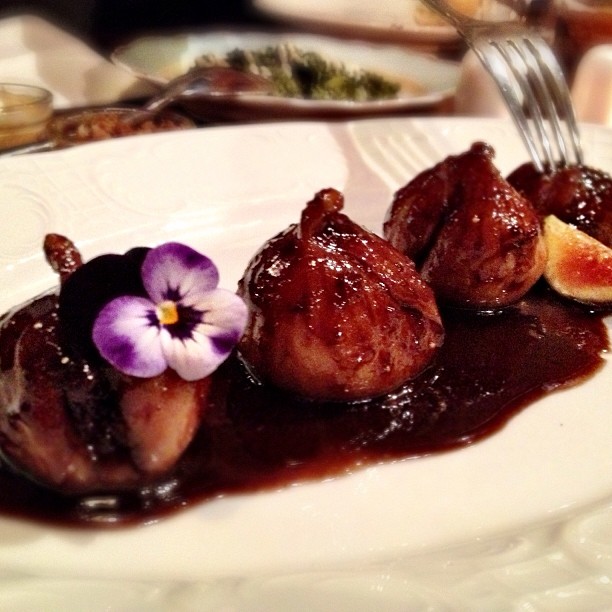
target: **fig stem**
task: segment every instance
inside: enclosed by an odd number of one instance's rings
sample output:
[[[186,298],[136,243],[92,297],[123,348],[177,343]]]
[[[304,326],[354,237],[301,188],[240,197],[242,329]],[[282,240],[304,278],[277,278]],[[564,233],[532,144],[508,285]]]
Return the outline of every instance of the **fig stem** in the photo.
[[[311,201],[307,203],[306,207],[302,213],[301,220],[298,229],[298,237],[301,239],[309,239],[322,229],[326,223],[329,216],[341,210],[344,204],[344,197],[340,192],[332,188],[327,188],[318,192]]]
[[[82,258],[79,251],[71,240],[64,236],[59,234],[50,233],[45,236],[43,247],[46,259],[53,270],[60,275],[60,281],[63,283],[76,269],[82,265]]]

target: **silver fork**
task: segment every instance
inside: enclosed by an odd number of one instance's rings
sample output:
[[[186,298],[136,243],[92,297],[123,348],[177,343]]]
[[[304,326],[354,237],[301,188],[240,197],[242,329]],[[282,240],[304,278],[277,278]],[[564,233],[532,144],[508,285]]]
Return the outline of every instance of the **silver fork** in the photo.
[[[583,156],[578,127],[567,83],[562,70],[549,45],[535,30],[518,21],[492,22],[469,18],[452,8],[443,0],[420,0],[427,6],[438,13],[453,25],[476,55],[495,81],[518,129],[525,146],[538,170],[542,172],[553,171],[559,167],[583,163]]]

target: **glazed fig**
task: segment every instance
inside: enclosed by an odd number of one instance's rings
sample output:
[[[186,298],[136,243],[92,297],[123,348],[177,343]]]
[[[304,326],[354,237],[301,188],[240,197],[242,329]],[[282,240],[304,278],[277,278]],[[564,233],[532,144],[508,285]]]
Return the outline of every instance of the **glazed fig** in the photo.
[[[548,258],[544,275],[550,286],[563,296],[593,306],[609,307],[612,303],[612,249],[578,229],[563,222],[552,214],[544,219],[544,236],[547,244]]]
[[[138,488],[167,479],[197,431],[211,391],[212,377],[187,378],[168,362],[158,374],[128,374],[102,358],[92,340],[94,321],[99,321],[98,313],[109,308],[118,316],[101,332],[108,346],[118,337],[120,359],[137,363],[138,333],[147,335],[145,359],[155,350],[155,338],[164,333],[166,342],[172,338],[172,324],[167,330],[161,318],[174,307],[179,314],[186,313],[186,321],[174,323],[182,344],[190,341],[190,326],[198,325],[197,333],[202,336],[205,324],[212,330],[210,340],[216,353],[224,352],[232,334],[232,320],[226,327],[227,307],[220,319],[200,322],[197,298],[185,306],[180,301],[181,281],[167,285],[172,293],[159,307],[145,300],[145,279],[162,287],[160,274],[171,271],[194,286],[203,265],[205,281],[214,284],[216,271],[207,258],[182,245],[170,242],[155,249],[134,249],[125,255],[103,255],[83,265],[75,246],[62,236],[48,235],[44,249],[54,270],[61,276],[61,290],[35,299],[0,318],[0,456],[3,462],[40,484],[68,495]],[[150,254],[172,255],[145,275]],[[114,304],[118,300],[122,305],[129,304],[130,319],[127,325]],[[210,293],[231,310],[233,303],[222,290]],[[206,360],[203,351],[196,353],[197,360]],[[246,319],[246,308],[236,296],[231,294],[243,309]]]
[[[267,242],[251,261],[240,283],[238,292],[249,305],[249,320],[239,347],[240,355],[257,379],[305,397],[336,401],[358,400],[389,392],[417,374],[428,364],[443,340],[443,329],[432,291],[417,273],[413,262],[384,240],[354,223],[342,212],[343,196],[334,189],[319,191],[303,211],[300,222],[291,226]]]
[[[570,166],[559,169],[553,173],[541,173],[529,162],[519,167],[508,176],[508,181],[532,203],[541,220],[550,215],[554,215],[559,219],[574,226],[607,246],[612,248],[612,176],[603,171],[587,166]]]
[[[128,488],[153,480],[172,467],[193,436],[200,421],[201,407],[209,386],[208,380],[188,383],[169,370],[155,379],[142,379],[121,375],[108,368],[92,367],[89,362],[64,351],[58,332],[56,296],[50,295],[32,302],[0,323],[0,337],[6,344],[0,367],[0,451],[7,463],[41,484],[63,492],[72,493]]]
[[[391,243],[417,262],[423,278],[431,284],[439,300],[456,306],[480,309],[494,309],[516,302],[533,286],[543,272],[547,256],[538,218],[530,203],[505,181],[493,163],[493,148],[477,142],[464,154],[449,157],[431,169],[424,171],[396,193],[384,223],[384,234]]]

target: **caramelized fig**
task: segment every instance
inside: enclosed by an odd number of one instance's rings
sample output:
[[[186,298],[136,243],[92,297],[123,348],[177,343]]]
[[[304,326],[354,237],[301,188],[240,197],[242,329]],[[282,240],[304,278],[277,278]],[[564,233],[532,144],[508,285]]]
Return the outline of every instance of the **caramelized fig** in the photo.
[[[555,215],[548,215],[544,221],[544,235],[548,251],[548,259],[544,275],[550,286],[561,295],[589,305],[609,307],[612,303],[612,249],[578,229],[560,220]]]
[[[15,343],[5,347],[10,360],[0,363],[0,453],[8,464],[42,485],[67,493],[76,493],[131,488],[155,479],[172,467],[191,439],[200,418],[202,402],[206,396],[209,382],[205,379],[192,384],[182,380],[169,371],[154,379],[138,379],[118,374],[109,368],[93,367],[85,360],[64,353],[57,331],[57,309],[55,296],[49,295],[30,303],[0,324],[0,338],[8,344],[13,334],[17,336]],[[171,410],[164,409],[176,400]]]
[[[142,378],[122,374],[101,359],[91,341],[91,327],[96,314],[106,301],[124,293],[137,294],[144,292],[138,271],[148,249],[134,249],[126,254],[101,256],[82,266],[77,248],[63,236],[51,235],[45,241],[45,252],[52,267],[61,277],[61,295],[49,294],[36,299],[4,316],[0,321],[0,459],[42,485],[66,493],[75,494],[131,488],[158,481],[173,468],[195,434],[211,384],[209,376],[190,383],[169,369],[154,377]]]
[[[440,300],[457,306],[484,309],[503,307],[520,299],[536,282],[544,270],[546,255],[539,222],[532,205],[505,181],[493,164],[493,149],[487,145],[478,142],[462,155],[449,157],[431,169],[423,172],[396,193],[384,224],[384,234],[392,244],[417,261],[424,279],[429,282]]]
[[[554,215],[561,220],[574,226],[606,245],[612,248],[612,176],[600,170],[585,166],[572,166],[559,169],[553,173],[541,173],[529,162],[514,170],[508,177],[509,182],[532,203],[541,220],[550,215]]]
[[[339,211],[343,205],[343,196],[332,188],[319,192],[303,211],[300,223],[291,226],[267,242],[251,261],[239,285],[239,293],[249,306],[249,321],[239,349],[242,358],[257,378],[305,397],[338,401],[363,399],[389,392],[420,372],[429,362],[443,339],[443,330],[433,294],[417,273],[413,262],[381,238],[360,227]]]

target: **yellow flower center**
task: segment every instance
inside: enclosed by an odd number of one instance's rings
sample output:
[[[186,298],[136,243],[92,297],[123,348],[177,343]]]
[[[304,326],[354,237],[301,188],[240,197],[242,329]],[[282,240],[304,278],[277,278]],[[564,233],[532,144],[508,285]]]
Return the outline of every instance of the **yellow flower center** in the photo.
[[[177,307],[175,302],[171,300],[167,300],[157,305],[156,309],[156,313],[159,321],[162,325],[170,325],[174,324],[178,322],[179,318]]]

